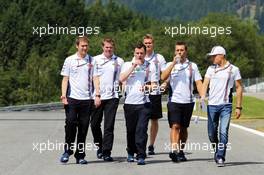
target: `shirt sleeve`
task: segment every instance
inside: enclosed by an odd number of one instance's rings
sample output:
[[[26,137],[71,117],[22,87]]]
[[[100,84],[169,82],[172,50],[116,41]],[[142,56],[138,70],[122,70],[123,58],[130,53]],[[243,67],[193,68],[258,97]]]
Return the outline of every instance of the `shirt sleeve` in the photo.
[[[206,70],[205,78],[207,78],[211,79],[212,74],[212,70],[214,70],[210,67],[208,67],[207,72]]]
[[[131,66],[131,62],[125,62],[121,67],[121,73],[123,73],[127,71],[129,67],[130,64]]]
[[[95,58],[94,63],[94,64],[93,76],[101,76],[103,74],[103,70],[101,65],[100,64],[99,60],[97,58],[99,57]]]
[[[161,71],[164,71],[166,68],[166,62],[165,58],[161,55],[160,56],[160,65]]]
[[[234,74],[234,79],[235,81],[238,80],[242,79],[239,68],[236,68]]]
[[[148,77],[148,81],[153,82],[158,82],[159,80],[157,78],[156,73],[155,75],[156,71],[156,68],[154,63],[150,63],[149,68],[149,75],[151,76]],[[154,73],[152,73],[153,71]]]
[[[61,75],[64,76],[69,76],[70,74],[70,59],[67,58],[64,62],[61,72]]]
[[[198,68],[196,64],[193,64],[194,70],[194,79],[195,81],[202,80],[202,78]]]

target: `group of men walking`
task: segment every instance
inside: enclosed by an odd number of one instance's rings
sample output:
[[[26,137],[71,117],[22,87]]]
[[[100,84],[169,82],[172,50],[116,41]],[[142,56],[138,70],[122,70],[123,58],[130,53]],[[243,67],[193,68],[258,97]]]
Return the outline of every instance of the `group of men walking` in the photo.
[[[193,92],[195,83],[203,104],[206,97],[208,87],[209,85],[208,110],[208,133],[210,141],[215,145],[215,160],[218,166],[224,166],[226,147],[228,140],[228,132],[232,109],[232,89],[235,83],[237,98],[236,115],[238,119],[241,114],[242,89],[240,72],[238,68],[227,61],[225,48],[219,46],[215,46],[208,55],[212,61],[213,65],[208,68],[203,82],[197,65],[188,58],[187,53],[187,45],[183,42],[177,42],[175,46],[175,56],[171,62],[167,63],[162,55],[154,52],[154,39],[152,35],[146,34],[143,38],[143,42],[140,42],[135,45],[133,58],[128,62],[124,62],[124,60],[114,54],[115,44],[111,38],[104,38],[102,42],[102,47],[103,53],[94,57],[88,56],[89,42],[88,37],[82,36],[77,38],[76,43],[77,53],[66,58],[61,73],[63,77],[62,84],[62,92],[61,99],[65,107],[66,118],[65,123],[65,141],[64,152],[60,159],[62,163],[68,162],[70,155],[74,154],[77,164],[85,164],[89,163],[85,159],[85,142],[89,124],[91,124],[91,128],[95,144],[98,148],[97,153],[97,158],[106,161],[113,161],[111,154],[114,138],[114,127],[116,114],[119,102],[120,92],[124,92],[125,100],[123,108],[126,125],[127,147],[127,161],[132,162],[137,161],[138,165],[145,165],[146,151],[150,155],[155,155],[154,145],[158,131],[158,119],[162,118],[162,112],[161,95],[167,87],[169,96],[167,105],[168,111],[168,120],[170,128],[171,151],[169,156],[173,162],[186,161],[187,159],[183,151],[188,137],[188,130],[195,102]],[[149,146],[147,147],[149,119],[150,121],[150,135]],[[220,136],[218,139],[218,127],[220,119]],[[101,126],[103,120],[104,122],[104,127],[102,132]],[[220,148],[219,143],[225,146]],[[74,143],[77,136],[77,144]]]

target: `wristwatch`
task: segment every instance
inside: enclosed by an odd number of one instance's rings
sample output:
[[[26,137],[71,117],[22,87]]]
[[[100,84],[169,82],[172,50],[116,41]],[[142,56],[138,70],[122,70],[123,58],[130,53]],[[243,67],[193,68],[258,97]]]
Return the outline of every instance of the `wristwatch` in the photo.
[[[242,107],[236,107],[236,109],[238,109],[242,110]]]

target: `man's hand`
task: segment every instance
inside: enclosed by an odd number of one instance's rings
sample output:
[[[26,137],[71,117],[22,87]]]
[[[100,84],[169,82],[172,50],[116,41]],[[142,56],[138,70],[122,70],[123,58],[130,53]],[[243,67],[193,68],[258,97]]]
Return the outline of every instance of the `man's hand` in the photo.
[[[99,96],[96,96],[94,102],[95,107],[98,108],[101,104],[101,100]]]
[[[173,59],[173,63],[174,65],[180,63],[180,55],[177,54]]]
[[[239,119],[241,115],[241,109],[236,109],[235,111],[236,119]]]
[[[68,105],[68,102],[66,96],[61,96],[61,98],[60,98],[62,103],[65,105]]]

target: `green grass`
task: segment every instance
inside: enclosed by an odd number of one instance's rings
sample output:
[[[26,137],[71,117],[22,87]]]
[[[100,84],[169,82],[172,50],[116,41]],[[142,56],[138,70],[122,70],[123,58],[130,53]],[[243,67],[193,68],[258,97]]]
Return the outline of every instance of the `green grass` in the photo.
[[[264,119],[264,100],[256,99],[258,98],[248,96],[244,96],[243,98],[242,105],[243,106],[242,115],[240,119]],[[195,111],[193,111],[193,115],[207,116],[207,114],[206,113],[201,111],[197,111],[198,109],[198,102],[197,104],[197,110]],[[236,101],[236,97],[233,97],[233,113],[232,117],[234,118],[235,113]],[[167,108],[165,107],[163,107],[163,112],[166,112],[167,110]]]
[[[248,96],[244,96],[243,98],[242,105],[243,106],[242,115],[241,117],[245,119],[264,119],[264,100],[256,99],[258,98]],[[233,102],[235,102],[236,98],[234,96]],[[233,106],[233,112],[235,108],[235,103]]]

